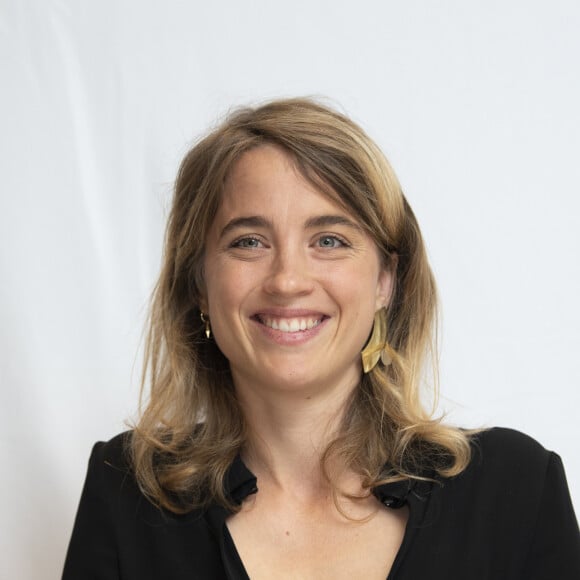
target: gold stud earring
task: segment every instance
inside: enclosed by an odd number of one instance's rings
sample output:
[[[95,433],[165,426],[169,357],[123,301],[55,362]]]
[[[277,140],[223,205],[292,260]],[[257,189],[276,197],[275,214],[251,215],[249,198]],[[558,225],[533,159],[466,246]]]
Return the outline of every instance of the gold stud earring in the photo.
[[[361,355],[364,373],[369,373],[375,367],[379,360],[387,367],[392,363],[391,349],[387,343],[387,334],[386,313],[381,309],[375,313],[372,332],[367,344],[361,352]]]
[[[205,334],[207,339],[211,339],[211,330],[209,318],[210,317],[206,318],[206,315],[202,312],[200,312],[200,316],[202,321],[205,325]]]

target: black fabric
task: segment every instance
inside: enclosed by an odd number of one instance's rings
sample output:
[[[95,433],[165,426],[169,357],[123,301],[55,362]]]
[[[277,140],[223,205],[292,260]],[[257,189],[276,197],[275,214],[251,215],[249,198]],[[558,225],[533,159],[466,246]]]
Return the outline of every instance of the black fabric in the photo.
[[[389,507],[408,504],[410,513],[405,536],[387,580],[580,580],[580,536],[560,458],[525,435],[512,430],[495,428],[481,433],[474,441],[474,455],[469,467],[458,477],[435,483],[393,484],[374,489],[375,495]],[[93,450],[65,564],[63,580],[247,580],[247,575],[225,524],[228,513],[218,506],[180,516],[157,509],[141,495],[125,458],[126,433],[106,443],[97,443]],[[227,480],[229,494],[237,503],[256,490],[256,479],[238,457],[230,469]]]

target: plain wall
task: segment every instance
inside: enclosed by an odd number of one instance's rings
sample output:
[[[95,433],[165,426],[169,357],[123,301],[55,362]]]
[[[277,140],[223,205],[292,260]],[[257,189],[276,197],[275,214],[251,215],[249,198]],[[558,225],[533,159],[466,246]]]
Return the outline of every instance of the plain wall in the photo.
[[[580,456],[577,451],[580,398],[580,259],[580,107],[580,4],[572,1],[477,1],[237,2],[0,0],[1,125],[0,284],[0,513],[0,578],[59,578],[92,442],[113,437],[136,412],[140,366],[139,347],[147,303],[159,266],[163,229],[178,162],[194,139],[233,106],[281,96],[321,95],[359,121],[387,153],[422,226],[442,296],[441,405],[453,423],[466,426],[503,425],[523,430],[563,456],[575,505],[580,506]]]

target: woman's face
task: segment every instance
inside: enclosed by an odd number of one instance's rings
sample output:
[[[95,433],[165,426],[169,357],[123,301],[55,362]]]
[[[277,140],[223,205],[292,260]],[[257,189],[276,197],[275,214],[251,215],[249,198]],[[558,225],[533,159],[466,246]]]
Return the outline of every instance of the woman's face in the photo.
[[[299,390],[310,395],[326,389],[351,389],[359,382],[361,374],[360,352],[369,336],[375,311],[387,304],[392,284],[391,273],[382,269],[377,246],[352,216],[305,180],[295,168],[290,157],[276,146],[266,145],[245,153],[233,168],[226,182],[222,202],[208,235],[205,260],[206,297],[201,307],[209,314],[213,337],[230,364],[236,389]]]

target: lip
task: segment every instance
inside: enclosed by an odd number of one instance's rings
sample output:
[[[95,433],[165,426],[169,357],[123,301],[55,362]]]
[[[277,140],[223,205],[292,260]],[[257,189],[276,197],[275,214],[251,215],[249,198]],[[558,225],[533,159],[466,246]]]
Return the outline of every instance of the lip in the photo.
[[[322,329],[330,318],[329,316],[319,311],[308,309],[267,308],[263,309],[253,314],[250,319],[261,334],[265,336],[270,340],[279,345],[290,345],[295,346],[303,344],[309,341],[319,334]],[[303,330],[289,331],[285,331],[273,328],[263,323],[264,318],[286,319],[318,319],[321,321],[314,326]]]

